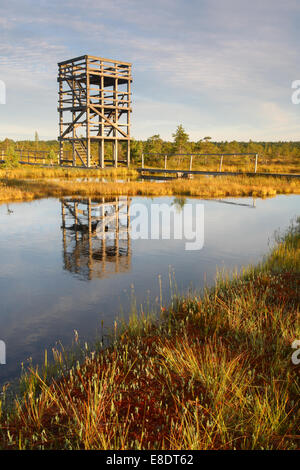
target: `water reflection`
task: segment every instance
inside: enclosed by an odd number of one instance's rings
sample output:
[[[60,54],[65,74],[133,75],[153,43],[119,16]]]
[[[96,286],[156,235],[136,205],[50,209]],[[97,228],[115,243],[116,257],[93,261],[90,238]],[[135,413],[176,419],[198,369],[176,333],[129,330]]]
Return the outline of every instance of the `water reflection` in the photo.
[[[248,200],[251,202],[240,202],[240,200],[236,201],[231,201],[227,198],[228,199],[206,199],[206,201],[212,201],[213,203],[217,202],[218,203],[231,205],[243,207],[256,208],[256,198],[253,197],[251,201],[251,199]],[[187,198],[185,197],[174,197],[173,201],[171,205],[175,206],[178,211],[181,211],[186,203]]]
[[[256,208],[256,198],[252,198],[252,203],[245,203],[232,201],[220,199],[207,199],[210,201],[226,204],[232,205],[239,206],[243,207]]]
[[[133,284],[137,307],[146,310],[150,308],[159,309],[161,292],[164,305],[169,302],[171,294],[169,271],[175,272],[176,285],[179,293],[184,293],[191,287],[199,289],[214,282],[216,270],[225,267],[231,272],[236,268],[257,263],[268,250],[275,230],[286,230],[292,218],[299,214],[300,195],[289,195],[263,200],[257,198],[255,210],[250,209],[255,201],[243,198],[217,201],[177,197],[144,198],[66,199],[59,200],[52,198],[22,203],[0,204],[0,338],[7,344],[7,365],[0,365],[0,384],[20,374],[20,362],[27,364],[27,358],[32,357],[34,362],[43,362],[45,347],[50,351],[58,340],[66,347],[70,346],[76,329],[82,341],[93,341],[97,332],[102,335],[102,321],[105,331],[113,326],[115,318],[121,315],[126,319],[131,309]],[[186,203],[195,205],[200,202],[205,207],[205,237],[203,250],[195,251],[185,251],[185,240],[175,239],[170,225],[171,239],[135,239],[133,217],[129,219],[129,210],[136,204],[144,204],[149,215],[153,204],[166,204],[174,206],[180,212]],[[195,224],[194,214],[188,223]],[[163,219],[164,226],[169,224],[169,220]]]
[[[61,203],[64,269],[73,273],[85,280],[108,277],[114,273],[125,272],[129,270],[131,265],[130,224],[130,205],[131,199],[127,197],[115,197],[113,198],[102,198],[101,201],[89,198],[85,199],[62,199]]]

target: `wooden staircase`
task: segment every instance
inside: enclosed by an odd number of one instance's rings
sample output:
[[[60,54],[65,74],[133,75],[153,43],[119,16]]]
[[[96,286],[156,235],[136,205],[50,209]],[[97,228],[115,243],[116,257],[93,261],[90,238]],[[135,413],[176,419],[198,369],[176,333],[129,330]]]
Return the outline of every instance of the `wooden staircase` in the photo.
[[[87,150],[82,140],[75,140],[74,143],[74,149],[76,166],[87,166]]]

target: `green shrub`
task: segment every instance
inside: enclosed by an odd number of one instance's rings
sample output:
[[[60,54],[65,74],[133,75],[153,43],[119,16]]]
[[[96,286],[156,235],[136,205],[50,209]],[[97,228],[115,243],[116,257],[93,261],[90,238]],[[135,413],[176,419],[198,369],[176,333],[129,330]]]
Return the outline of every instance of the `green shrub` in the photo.
[[[46,159],[46,163],[53,164],[57,163],[57,156],[56,152],[52,149],[51,149]]]
[[[7,155],[5,158],[5,160],[4,167],[9,168],[15,168],[20,166],[19,160],[19,156],[18,155],[15,151],[14,147],[11,145],[8,149]]]

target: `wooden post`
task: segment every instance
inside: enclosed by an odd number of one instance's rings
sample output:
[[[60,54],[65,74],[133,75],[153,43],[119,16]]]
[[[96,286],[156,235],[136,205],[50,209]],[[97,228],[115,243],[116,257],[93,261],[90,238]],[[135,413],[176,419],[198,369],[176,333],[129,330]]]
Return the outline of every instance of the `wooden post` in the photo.
[[[258,154],[256,154],[255,157],[255,167],[254,171],[256,174],[257,170],[258,158]]]
[[[192,171],[192,165],[193,159],[193,155],[190,155],[190,163],[189,170]]]
[[[76,162],[75,145],[75,140],[74,142],[75,136],[75,126],[73,126],[72,133],[72,139],[73,137],[72,144],[72,166],[76,166]],[[73,123],[76,117],[76,114],[74,110],[75,104],[75,94],[74,89],[76,85],[76,83],[74,79],[72,81],[72,109],[73,107],[72,116]]]
[[[130,165],[130,140],[128,140],[127,143],[127,166],[129,169]],[[129,116],[129,113],[128,114]]]
[[[116,138],[113,142],[113,151],[114,167],[117,168],[118,164],[118,141]]]
[[[164,168],[167,169],[167,155],[165,155],[164,162]]]
[[[144,167],[144,153],[142,153],[142,170]]]
[[[86,118],[87,116],[86,123],[86,142],[87,162],[87,166],[89,169],[90,165],[90,150],[91,152],[90,143],[90,85],[89,64],[88,59],[86,56]]]
[[[118,111],[117,107],[118,99],[118,80],[116,77],[114,81],[114,86],[113,97],[114,101],[113,102],[115,107],[114,114],[114,123],[117,124],[118,120]],[[117,168],[118,164],[118,138],[117,131],[114,127],[113,134],[115,136],[114,145],[114,167]],[[115,65],[115,71],[116,69],[116,63]]]
[[[62,96],[63,90],[63,83],[61,79],[61,72],[59,72],[59,80],[60,78],[59,85],[59,135],[61,139],[63,132],[63,113],[62,109],[63,101],[63,94]],[[63,143],[60,139],[59,159],[60,166],[62,164],[63,156]],[[28,163],[29,161],[29,152],[28,154]]]
[[[99,148],[98,146],[99,156],[99,166],[102,168],[104,168],[105,164],[104,159],[104,139],[101,139],[99,142]]]
[[[128,137],[127,146],[127,166],[129,169],[130,163],[130,110],[128,110],[127,115],[127,133]],[[128,93],[127,97],[128,103],[128,107],[130,107],[130,102],[131,88],[131,84],[130,80],[128,80],[127,85],[127,93]],[[131,70],[130,71],[131,73]]]
[[[220,158],[219,172],[223,171],[222,170],[223,156],[222,154]]]

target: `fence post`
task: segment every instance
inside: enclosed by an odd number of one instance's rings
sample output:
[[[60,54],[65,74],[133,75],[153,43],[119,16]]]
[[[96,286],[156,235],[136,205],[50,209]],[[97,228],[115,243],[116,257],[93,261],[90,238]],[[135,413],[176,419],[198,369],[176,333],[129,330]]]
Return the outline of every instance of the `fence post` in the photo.
[[[222,170],[223,155],[221,155],[220,159],[219,172],[223,171]]]
[[[142,153],[142,168],[144,168],[144,153]]]
[[[189,170],[192,171],[192,165],[193,159],[193,155],[190,155],[190,165]]]
[[[165,155],[164,164],[165,169],[167,169],[167,155]]]
[[[255,167],[254,171],[256,174],[257,170],[258,158],[258,154],[256,154],[255,157]]]

